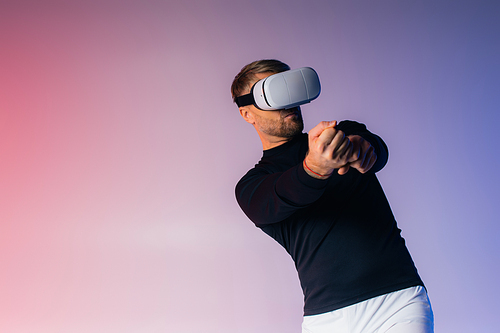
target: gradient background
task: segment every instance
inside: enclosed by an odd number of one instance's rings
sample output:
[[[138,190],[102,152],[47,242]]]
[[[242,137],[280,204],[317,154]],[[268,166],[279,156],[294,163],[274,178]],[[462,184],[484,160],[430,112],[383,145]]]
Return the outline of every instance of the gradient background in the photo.
[[[0,1],[0,331],[14,333],[51,332],[157,332],[208,333],[301,332],[302,294],[292,261],[279,245],[251,224],[236,204],[233,185],[261,157],[261,144],[253,128],[242,120],[230,99],[230,82],[243,65],[261,58],[279,58],[294,68],[311,65],[321,75],[322,95],[303,109],[307,131],[322,120],[358,119],[383,138],[390,148],[390,163],[378,174],[420,273],[428,288],[436,317],[436,332],[497,332],[500,325],[498,313],[500,255],[498,214],[500,69],[500,4],[495,1],[271,1],[267,0],[169,1]]]

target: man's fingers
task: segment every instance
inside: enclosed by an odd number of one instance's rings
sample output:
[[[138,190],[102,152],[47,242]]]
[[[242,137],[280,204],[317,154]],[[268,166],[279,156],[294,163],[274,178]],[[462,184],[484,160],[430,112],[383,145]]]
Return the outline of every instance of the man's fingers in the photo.
[[[336,126],[337,122],[335,121],[322,121],[312,129],[309,132],[309,136],[314,139],[319,137],[324,131],[325,129],[329,128],[333,128]]]
[[[361,163],[361,167],[364,169],[370,166],[371,168],[370,164],[376,154],[375,154],[373,146],[370,146],[368,150],[365,155],[364,161]]]
[[[347,162],[350,158],[352,154],[353,150],[354,147],[352,142],[347,138],[345,138],[345,140],[343,144],[339,148],[337,152],[337,156],[340,158],[346,159]]]
[[[373,146],[358,135],[346,136],[344,132],[336,129],[337,121],[323,121],[314,127],[309,133],[309,145],[310,161],[308,162],[319,170],[326,170],[325,174],[338,167],[338,174],[343,175],[347,173],[350,167],[357,169],[360,173],[366,173],[372,168],[376,161],[377,157]]]
[[[346,165],[338,169],[338,171],[337,171],[339,175],[343,175],[347,173],[350,167],[349,164],[346,164]]]
[[[336,148],[341,143],[345,136],[343,132],[336,129],[332,126],[327,126],[323,131],[316,139],[316,143],[322,145],[327,149],[331,150]]]
[[[358,144],[353,143],[353,148],[352,152],[348,161],[350,162],[354,162],[358,160],[361,156],[361,150]]]
[[[377,160],[377,156],[375,152],[374,151],[370,159],[369,163],[366,168],[368,172],[374,165]]]
[[[352,167],[358,170],[359,172],[364,173],[368,172],[373,166],[375,163],[377,159],[377,155],[374,151],[373,147],[370,147],[368,151],[364,154],[356,161],[351,163],[351,167]]]
[[[350,142],[342,131],[336,131],[330,141],[330,142],[327,143],[328,147],[331,152],[332,156],[340,155],[347,147],[348,146]],[[327,131],[330,132],[330,130]]]

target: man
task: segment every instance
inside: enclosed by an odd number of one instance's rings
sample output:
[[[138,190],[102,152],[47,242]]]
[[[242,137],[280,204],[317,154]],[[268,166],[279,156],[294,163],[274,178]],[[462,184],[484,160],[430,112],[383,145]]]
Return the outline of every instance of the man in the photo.
[[[388,153],[385,143],[377,136],[368,131],[364,125],[351,121],[323,121],[305,135],[300,107],[287,110],[263,111],[253,105],[239,106],[240,115],[256,129],[264,149],[261,161],[239,181],[236,187],[236,197],[241,208],[256,225],[283,246],[295,262],[304,295],[304,319],[302,327],[304,333],[349,332],[433,332],[433,317],[426,291],[398,229],[387,200],[375,175],[387,163]],[[234,79],[231,89],[233,99],[249,93],[254,83],[268,76],[291,69],[279,60],[260,60],[245,66]]]

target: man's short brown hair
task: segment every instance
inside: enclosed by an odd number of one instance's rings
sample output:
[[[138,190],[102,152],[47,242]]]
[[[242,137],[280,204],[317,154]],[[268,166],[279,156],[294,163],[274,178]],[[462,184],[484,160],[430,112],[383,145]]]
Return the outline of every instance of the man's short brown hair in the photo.
[[[249,64],[242,68],[240,72],[236,75],[231,86],[231,92],[234,103],[236,101],[236,97],[240,96],[250,89],[250,83],[256,80],[255,74],[264,73],[272,73],[274,74],[289,70],[291,68],[286,64],[278,60],[272,59],[266,59],[255,61]]]

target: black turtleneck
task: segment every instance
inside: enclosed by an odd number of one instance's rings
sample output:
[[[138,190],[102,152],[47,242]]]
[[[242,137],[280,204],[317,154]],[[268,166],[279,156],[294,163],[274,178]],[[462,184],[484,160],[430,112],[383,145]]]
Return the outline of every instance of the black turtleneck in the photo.
[[[383,191],[375,175],[386,164],[388,157],[387,147],[381,139],[367,130],[364,125],[351,121],[343,121],[336,126],[347,135],[360,135],[374,146],[377,156],[377,161],[369,173],[363,174],[352,168],[344,175],[339,175],[335,172],[326,180],[315,179],[304,171],[302,164],[308,149],[308,134],[302,134],[279,146],[265,151],[259,163],[240,180],[236,187],[237,201],[244,212],[255,224],[284,247],[294,260],[304,294],[304,315],[313,315],[335,310],[387,293],[418,285],[423,285],[404,242]]]

